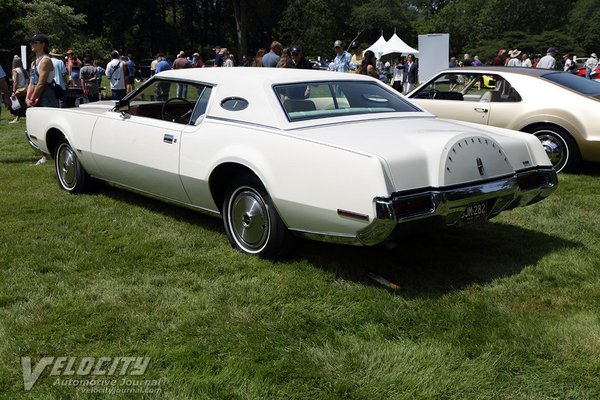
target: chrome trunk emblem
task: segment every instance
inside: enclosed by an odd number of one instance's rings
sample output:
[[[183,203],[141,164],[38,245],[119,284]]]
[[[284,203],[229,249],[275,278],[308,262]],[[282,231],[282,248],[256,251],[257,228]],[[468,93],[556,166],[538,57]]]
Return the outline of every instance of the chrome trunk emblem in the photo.
[[[485,172],[484,166],[482,161],[480,157],[476,158],[477,167],[479,172],[481,176],[483,176]]]

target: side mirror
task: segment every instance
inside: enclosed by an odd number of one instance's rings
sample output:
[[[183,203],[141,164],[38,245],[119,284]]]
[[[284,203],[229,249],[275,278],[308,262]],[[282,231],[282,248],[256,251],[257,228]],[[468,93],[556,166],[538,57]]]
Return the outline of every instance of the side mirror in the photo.
[[[116,104],[116,107],[117,111],[121,112],[121,113],[129,111],[130,107],[129,101],[127,100],[118,100]]]

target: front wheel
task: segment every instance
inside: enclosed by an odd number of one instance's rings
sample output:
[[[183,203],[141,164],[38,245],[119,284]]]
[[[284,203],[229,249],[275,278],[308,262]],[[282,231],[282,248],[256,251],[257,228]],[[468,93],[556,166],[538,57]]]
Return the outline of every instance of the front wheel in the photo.
[[[54,153],[55,169],[59,187],[64,190],[71,193],[80,193],[86,190],[90,179],[80,162],[75,151],[71,146],[67,140],[63,138],[58,144]]]
[[[542,125],[526,130],[536,136],[540,141],[553,166],[557,172],[570,172],[576,170],[582,160],[576,142],[567,131],[559,127],[548,125]]]
[[[248,175],[236,179],[227,189],[223,205],[223,214],[225,229],[229,240],[232,246],[243,253],[258,255],[267,258],[275,258],[283,255],[286,251],[290,238],[286,227],[274,208],[272,201],[261,182],[254,176]]]

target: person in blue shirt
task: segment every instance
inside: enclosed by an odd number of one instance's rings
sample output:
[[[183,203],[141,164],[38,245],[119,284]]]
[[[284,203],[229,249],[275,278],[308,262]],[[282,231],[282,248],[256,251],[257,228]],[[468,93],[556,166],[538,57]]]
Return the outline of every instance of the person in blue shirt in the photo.
[[[126,87],[127,93],[131,92],[135,87],[135,83],[136,65],[131,54],[128,54],[127,61],[125,62],[126,66],[127,76],[127,85]]]
[[[333,63],[333,70],[337,72],[350,72],[350,62],[352,57],[351,54],[342,48],[342,43],[339,39],[334,42],[334,49],[336,53]]]
[[[159,62],[157,64],[156,69],[156,73],[159,73],[163,71],[170,70],[171,66],[164,56],[165,55],[160,53],[159,52],[158,57]]]
[[[282,49],[282,45],[277,41],[272,41],[270,48],[270,52],[266,54],[262,57],[262,67],[269,67],[276,68],[279,62]]]

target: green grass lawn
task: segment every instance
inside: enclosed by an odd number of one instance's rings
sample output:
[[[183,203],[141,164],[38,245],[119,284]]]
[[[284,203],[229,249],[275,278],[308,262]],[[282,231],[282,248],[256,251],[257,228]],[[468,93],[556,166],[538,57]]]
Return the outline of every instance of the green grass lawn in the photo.
[[[485,225],[406,240],[394,249],[346,247],[299,240],[291,259],[277,263],[241,254],[230,248],[220,220],[105,186],[93,194],[73,196],[59,190],[51,164],[33,166],[38,157],[23,138],[24,122],[9,126],[10,115],[3,109],[0,129],[0,399],[130,398],[237,399],[600,399],[600,167],[594,164],[578,175],[560,175],[560,188],[551,198],[530,207],[507,212]],[[34,363],[44,357],[151,357],[145,374],[129,379],[161,379],[160,394],[85,394],[81,387],[56,385],[48,367],[30,391],[24,391],[21,357],[31,357]],[[368,273],[376,273],[401,287],[393,291],[374,282]]]

